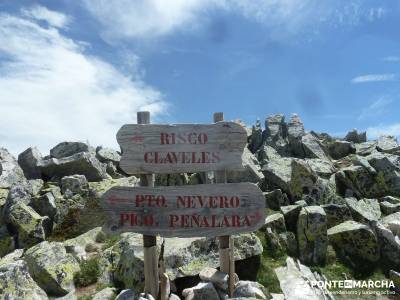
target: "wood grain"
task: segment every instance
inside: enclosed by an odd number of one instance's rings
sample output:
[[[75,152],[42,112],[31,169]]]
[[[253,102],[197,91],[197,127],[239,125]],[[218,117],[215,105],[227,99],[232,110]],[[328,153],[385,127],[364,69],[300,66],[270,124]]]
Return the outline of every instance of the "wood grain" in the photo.
[[[156,187],[152,188],[146,187],[113,187],[102,196],[101,204],[108,217],[104,230],[110,233],[135,232],[147,235],[160,235],[166,237],[200,237],[204,236],[213,237],[254,231],[264,225],[265,215],[265,201],[261,190],[254,183],[234,183],[230,184],[214,184]],[[177,201],[179,195],[180,201]]]
[[[219,122],[214,124],[188,124],[168,125],[146,124],[135,124],[125,125],[117,132],[117,140],[121,147],[122,153],[120,164],[121,169],[130,174],[163,173],[200,172],[220,170],[238,170],[243,169],[242,162],[242,154],[247,141],[247,136],[245,128],[239,124],[232,122]],[[156,151],[158,158],[156,159]]]
[[[158,260],[156,242],[156,236],[143,235],[143,241],[144,263],[145,285],[145,294],[150,293],[153,297],[153,298],[157,299],[159,292],[159,283]],[[155,179],[154,174],[149,174],[143,175],[142,173],[140,180],[142,186],[154,187]],[[137,112],[137,120],[139,124],[150,124],[150,112],[147,111]]]

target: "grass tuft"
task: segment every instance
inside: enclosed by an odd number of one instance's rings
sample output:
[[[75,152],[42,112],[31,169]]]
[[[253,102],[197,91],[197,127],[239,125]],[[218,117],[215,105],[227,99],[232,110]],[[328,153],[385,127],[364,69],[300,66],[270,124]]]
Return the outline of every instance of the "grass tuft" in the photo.
[[[96,258],[91,258],[87,260],[82,260],[80,263],[80,271],[74,274],[74,282],[77,287],[85,287],[90,285],[96,283],[100,275],[99,260],[99,258],[95,257]]]
[[[271,250],[265,238],[265,233],[257,230],[256,234],[260,240],[263,246],[264,251],[263,251],[261,259],[261,265],[258,271],[257,276],[257,281],[266,287],[270,293],[282,293],[280,286],[279,281],[273,269],[286,265],[286,254],[282,252],[270,251]]]

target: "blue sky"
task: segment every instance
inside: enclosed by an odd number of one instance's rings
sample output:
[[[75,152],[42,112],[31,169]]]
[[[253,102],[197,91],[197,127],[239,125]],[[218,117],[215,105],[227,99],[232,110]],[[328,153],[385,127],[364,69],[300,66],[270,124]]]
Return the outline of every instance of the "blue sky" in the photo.
[[[154,122],[173,123],[210,123],[214,111],[224,111],[226,119],[241,119],[249,125],[274,113],[298,113],[308,129],[342,136],[352,128],[367,130],[370,139],[382,134],[400,135],[400,84],[400,1],[338,0],[333,1],[305,0],[99,0],[53,1],[1,0],[0,8],[0,145],[18,153],[35,144],[44,152],[62,140],[87,140],[94,145],[99,144],[116,147],[115,133],[122,124],[135,121],[136,111],[146,109],[152,112]]]

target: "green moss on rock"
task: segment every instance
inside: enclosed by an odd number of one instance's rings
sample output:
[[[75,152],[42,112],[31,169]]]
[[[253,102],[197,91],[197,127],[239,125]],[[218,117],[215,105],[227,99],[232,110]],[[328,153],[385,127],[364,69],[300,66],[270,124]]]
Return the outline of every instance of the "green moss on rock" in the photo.
[[[15,244],[14,237],[11,236],[5,226],[1,227],[0,228],[0,258],[11,252],[15,249]]]
[[[46,294],[37,284],[32,278],[29,273],[27,264],[22,260],[16,260],[18,261],[9,262],[4,264],[0,264],[0,295],[1,299],[24,299],[29,300],[48,299]]]
[[[49,217],[42,217],[37,213],[29,206],[23,203],[17,203],[10,208],[10,212],[8,218],[11,225],[15,228],[18,233],[18,247],[29,247],[39,242],[43,241],[51,230],[51,223]]]
[[[73,257],[73,256],[67,253],[62,243],[53,242],[51,243],[45,241],[27,250],[24,257],[29,267],[30,273],[35,280],[48,294],[56,296],[63,296],[75,289],[73,281],[73,274],[79,271],[80,269],[78,262]]]

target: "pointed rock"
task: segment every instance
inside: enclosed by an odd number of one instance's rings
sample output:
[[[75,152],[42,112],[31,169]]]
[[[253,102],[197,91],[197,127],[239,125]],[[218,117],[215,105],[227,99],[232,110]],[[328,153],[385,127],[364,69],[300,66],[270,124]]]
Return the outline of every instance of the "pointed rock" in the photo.
[[[362,143],[367,141],[367,139],[366,132],[360,132],[360,133],[355,129],[351,130],[353,131],[348,132],[344,139],[345,140],[351,142],[358,143]]]
[[[272,115],[266,118],[265,123],[265,135],[267,139],[271,139],[271,141],[275,141],[281,138],[286,138],[287,134],[287,128],[284,115],[280,114],[275,114],[277,115]]]
[[[24,175],[23,171],[14,157],[9,153],[7,149],[3,148],[0,148],[0,188],[9,188],[15,184],[26,184],[27,181]]]
[[[263,142],[263,135],[262,131],[261,124],[260,120],[257,120],[255,126],[252,127],[252,131],[249,142],[249,146],[248,147],[251,152],[254,153],[262,146]]]
[[[291,300],[332,300],[334,299],[328,290],[324,289],[320,289],[316,287],[311,285],[311,282],[315,282],[324,279],[317,278],[315,274],[306,266],[294,261],[290,256],[286,260],[286,266],[274,269],[277,276],[283,293],[286,299]]]
[[[297,114],[293,114],[287,126],[288,136],[290,151],[295,157],[299,157],[301,158],[305,157],[304,149],[303,149],[301,141],[303,136],[305,135],[304,125],[300,119]]]

